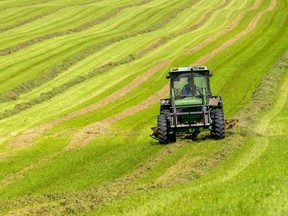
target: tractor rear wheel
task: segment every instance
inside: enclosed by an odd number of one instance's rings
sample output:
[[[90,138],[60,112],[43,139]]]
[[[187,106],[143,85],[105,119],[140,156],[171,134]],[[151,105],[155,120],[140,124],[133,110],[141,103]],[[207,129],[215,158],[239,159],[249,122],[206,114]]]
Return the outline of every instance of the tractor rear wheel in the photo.
[[[158,116],[158,137],[160,144],[167,144],[169,142],[168,135],[169,135],[168,132],[168,120],[166,115],[162,113],[159,115]]]
[[[224,116],[223,109],[221,108],[216,108],[211,110],[212,127],[211,132],[211,137],[215,139],[221,139],[225,138],[225,129]]]
[[[158,137],[159,141],[161,144],[165,144],[169,143],[176,142],[176,133],[174,132],[170,132],[170,126],[171,122],[170,117],[170,111],[166,109],[162,109],[164,110],[161,110],[160,114],[158,117]]]

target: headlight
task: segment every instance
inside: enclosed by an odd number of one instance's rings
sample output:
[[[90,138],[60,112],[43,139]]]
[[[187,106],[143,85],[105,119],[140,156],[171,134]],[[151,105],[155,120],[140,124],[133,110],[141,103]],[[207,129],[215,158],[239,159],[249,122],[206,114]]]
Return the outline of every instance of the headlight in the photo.
[[[162,99],[160,101],[161,105],[170,105],[170,100]]]

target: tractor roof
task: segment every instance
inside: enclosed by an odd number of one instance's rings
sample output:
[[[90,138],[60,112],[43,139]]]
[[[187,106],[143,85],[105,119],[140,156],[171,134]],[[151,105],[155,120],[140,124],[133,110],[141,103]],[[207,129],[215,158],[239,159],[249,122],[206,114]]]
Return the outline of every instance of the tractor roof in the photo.
[[[170,73],[181,72],[195,71],[196,73],[196,71],[199,72],[206,72],[210,70],[205,66],[191,66],[193,67],[189,66],[191,67],[184,67],[172,68],[170,71]]]

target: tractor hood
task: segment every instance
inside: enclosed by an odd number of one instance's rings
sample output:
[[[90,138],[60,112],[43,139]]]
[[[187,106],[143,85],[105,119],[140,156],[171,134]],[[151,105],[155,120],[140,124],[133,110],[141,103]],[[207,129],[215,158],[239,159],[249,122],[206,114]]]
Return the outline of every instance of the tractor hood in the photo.
[[[179,106],[192,105],[199,105],[203,104],[203,100],[202,98],[194,97],[186,97],[186,98],[175,100],[175,106]]]

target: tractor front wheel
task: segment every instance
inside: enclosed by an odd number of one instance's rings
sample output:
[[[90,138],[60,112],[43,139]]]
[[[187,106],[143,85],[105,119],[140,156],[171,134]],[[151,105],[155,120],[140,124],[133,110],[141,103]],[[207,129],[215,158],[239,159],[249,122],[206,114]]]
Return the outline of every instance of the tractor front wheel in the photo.
[[[211,132],[211,137],[215,139],[221,139],[225,138],[225,127],[224,118],[223,109],[221,108],[216,108],[211,110],[212,127]]]

